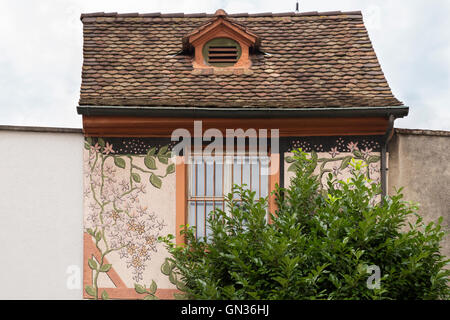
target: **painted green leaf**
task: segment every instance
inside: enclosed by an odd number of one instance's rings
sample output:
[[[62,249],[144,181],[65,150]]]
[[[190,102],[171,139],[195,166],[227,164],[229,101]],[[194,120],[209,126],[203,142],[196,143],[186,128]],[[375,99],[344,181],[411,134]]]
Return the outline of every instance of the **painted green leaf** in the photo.
[[[92,137],[88,137],[87,136],[86,141],[89,145],[92,145],[93,139],[92,141]]]
[[[170,272],[169,277],[169,281],[173,284],[177,284],[177,278],[175,273],[174,272]]]
[[[144,159],[144,163],[146,167],[152,170],[156,170],[157,168],[156,166],[156,162],[153,156],[146,156]]]
[[[152,294],[155,294],[157,289],[157,285],[155,281],[153,279],[152,282],[149,288],[149,292]]]
[[[340,168],[342,170],[346,168],[347,168],[347,167],[349,164],[352,158],[352,156],[348,156],[346,157],[342,160],[342,162]]]
[[[101,231],[98,231],[95,236],[95,239],[98,241],[100,241],[102,237],[102,235]]]
[[[136,173],[132,173],[132,177],[133,181],[137,182],[138,184],[141,180],[141,179],[140,175]]]
[[[354,150],[353,153],[355,156],[355,157],[360,158],[362,158],[362,154],[361,151],[357,150]]]
[[[289,172],[296,172],[297,168],[297,164],[295,163],[294,163],[290,165],[288,169]]]
[[[88,150],[90,149],[90,144],[88,144],[87,141],[84,145],[85,149]]]
[[[166,169],[166,174],[171,174],[175,172],[175,163],[174,165],[173,163],[169,165]]]
[[[177,289],[181,291],[185,291],[186,290],[186,286],[180,281],[178,281],[176,285]]]
[[[152,148],[148,150],[147,154],[148,156],[152,156],[155,155],[156,151],[156,147],[152,147]]]
[[[121,158],[117,157],[115,157],[114,160],[115,165],[120,168],[124,169],[126,165],[125,160]]]
[[[162,163],[164,164],[168,164],[168,158],[169,157],[165,156],[158,155],[158,160]]]
[[[95,237],[95,233],[94,232],[91,228],[87,228],[87,230],[86,230],[88,234]]]
[[[369,156],[367,160],[367,163],[375,163],[379,161],[380,159],[380,157],[375,155],[371,155],[373,156]]]
[[[109,300],[109,296],[107,292],[105,291],[103,291],[101,296],[103,300]]]
[[[135,291],[139,294],[143,294],[147,292],[145,288],[144,286],[143,288],[143,286],[139,284],[135,284]]]
[[[294,157],[288,156],[286,158],[285,156],[285,161],[288,163],[293,163],[295,160],[292,158]]]
[[[100,138],[98,138],[98,143],[101,147],[105,147],[105,143],[104,139]]]
[[[186,294],[174,293],[173,295],[176,300],[187,300],[187,296]]]
[[[158,151],[158,156],[165,155],[166,155],[166,154],[168,150],[168,146],[165,146],[161,147]]]
[[[85,288],[86,293],[89,295],[94,297],[96,295],[95,290],[92,286],[86,285]]]
[[[159,189],[160,189],[162,184],[162,180],[159,177],[152,173],[149,179],[150,183],[155,187]]]
[[[99,270],[101,272],[107,272],[111,269],[112,265],[110,264],[104,264],[106,265],[102,265]]]
[[[97,268],[97,263],[92,258],[88,260],[88,264],[89,266],[92,270],[96,270]]]
[[[148,295],[144,297],[144,300],[158,300],[158,298],[152,295]]]
[[[161,271],[164,275],[168,276],[169,275],[171,271],[171,267],[169,262],[166,260],[161,266]]]

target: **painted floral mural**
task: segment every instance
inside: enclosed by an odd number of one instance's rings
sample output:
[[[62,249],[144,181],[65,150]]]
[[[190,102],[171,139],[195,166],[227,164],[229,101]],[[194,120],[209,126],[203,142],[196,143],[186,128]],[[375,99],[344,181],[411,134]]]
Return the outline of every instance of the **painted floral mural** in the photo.
[[[322,189],[326,187],[328,173],[331,173],[339,179],[343,179],[351,174],[349,164],[352,159],[362,160],[364,165],[366,177],[376,183],[380,183],[380,157],[378,149],[379,143],[371,141],[364,141],[364,146],[361,146],[361,141],[351,141],[345,142],[342,138],[338,138],[333,145],[325,149],[322,145],[314,146],[316,149],[305,146],[305,143],[296,143],[295,146],[303,148],[310,152],[311,158],[314,162],[316,166],[315,172],[319,177]],[[286,178],[286,184],[294,174],[296,165],[289,152],[285,158],[285,162],[288,164]]]
[[[94,273],[92,284],[86,286],[85,290],[88,295],[95,298],[107,298],[107,292],[99,293],[98,277],[102,273],[107,273],[113,266],[105,263],[105,258],[114,252],[118,253],[119,258],[126,262],[126,267],[131,271],[133,280],[137,283],[143,280],[143,274],[157,248],[157,238],[167,225],[163,218],[156,214],[148,205],[141,203],[141,199],[152,189],[161,189],[164,179],[175,172],[175,164],[170,163],[170,152],[166,145],[158,149],[155,147],[148,149],[147,153],[142,155],[118,154],[113,144],[106,142],[101,138],[95,140],[87,137],[85,144],[85,188],[84,192],[85,206],[85,230],[92,238],[101,255],[100,261],[96,261],[92,256],[87,263]]]

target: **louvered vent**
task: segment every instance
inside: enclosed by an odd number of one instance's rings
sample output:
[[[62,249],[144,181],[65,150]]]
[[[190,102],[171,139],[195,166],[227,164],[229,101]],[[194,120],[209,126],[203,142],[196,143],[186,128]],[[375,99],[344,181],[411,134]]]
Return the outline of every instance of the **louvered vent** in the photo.
[[[203,49],[203,55],[207,63],[210,65],[218,67],[227,67],[235,65],[239,59],[241,54],[241,48],[238,42],[228,38],[215,38],[206,44]]]
[[[233,45],[235,46],[210,46],[208,52],[208,62],[211,64],[219,63],[222,64],[228,64],[233,65],[237,62],[238,56],[238,50],[237,46]]]

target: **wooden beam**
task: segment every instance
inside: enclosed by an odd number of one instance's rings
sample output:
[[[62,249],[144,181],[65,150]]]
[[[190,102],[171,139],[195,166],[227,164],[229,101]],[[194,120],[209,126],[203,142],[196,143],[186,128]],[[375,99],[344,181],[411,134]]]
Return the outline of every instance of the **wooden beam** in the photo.
[[[272,119],[262,118],[252,118],[248,119],[236,118],[199,118],[165,117],[143,117],[121,116],[89,116],[83,115],[83,131],[86,136],[113,137],[170,137],[174,130],[180,128],[184,128],[190,131],[192,136],[194,132],[194,120],[202,120],[202,125],[203,131],[212,128],[220,129],[224,134],[226,129],[233,129],[240,128],[246,130],[252,128],[257,129],[279,129],[279,133],[280,137],[298,136],[330,136],[353,135],[384,135],[388,126],[388,119],[381,117],[363,117],[309,118],[276,118]]]

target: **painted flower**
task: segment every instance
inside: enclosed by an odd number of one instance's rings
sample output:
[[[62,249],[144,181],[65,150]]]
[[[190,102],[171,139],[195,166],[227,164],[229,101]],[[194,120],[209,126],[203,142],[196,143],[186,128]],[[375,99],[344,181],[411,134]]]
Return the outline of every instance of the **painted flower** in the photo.
[[[104,148],[103,153],[107,155],[111,153],[115,153],[116,152],[112,149],[113,145],[108,143],[107,141],[105,148],[104,146]]]
[[[361,151],[364,159],[367,159],[369,157],[371,152],[372,152],[372,148],[370,148],[370,149],[366,147],[366,149]]]
[[[115,173],[116,171],[116,170],[112,165],[108,164],[106,164],[104,170],[107,175],[111,175]]]
[[[100,151],[101,148],[97,142],[96,144],[90,147],[90,151],[95,154],[95,153]]]
[[[358,146],[357,148],[358,142],[354,143],[355,142],[350,142],[351,143],[348,143],[347,147],[350,151],[351,152],[355,151],[353,150],[358,150]]]
[[[337,166],[333,166],[332,171],[333,174],[336,178],[340,173],[341,175],[341,171],[339,167]]]
[[[125,180],[123,180],[120,182],[121,188],[122,186],[122,191],[128,191],[129,187],[129,183]]]
[[[333,157],[331,158],[336,158],[334,157],[340,153],[337,151],[337,147],[335,147],[330,149],[332,150],[328,153]]]

